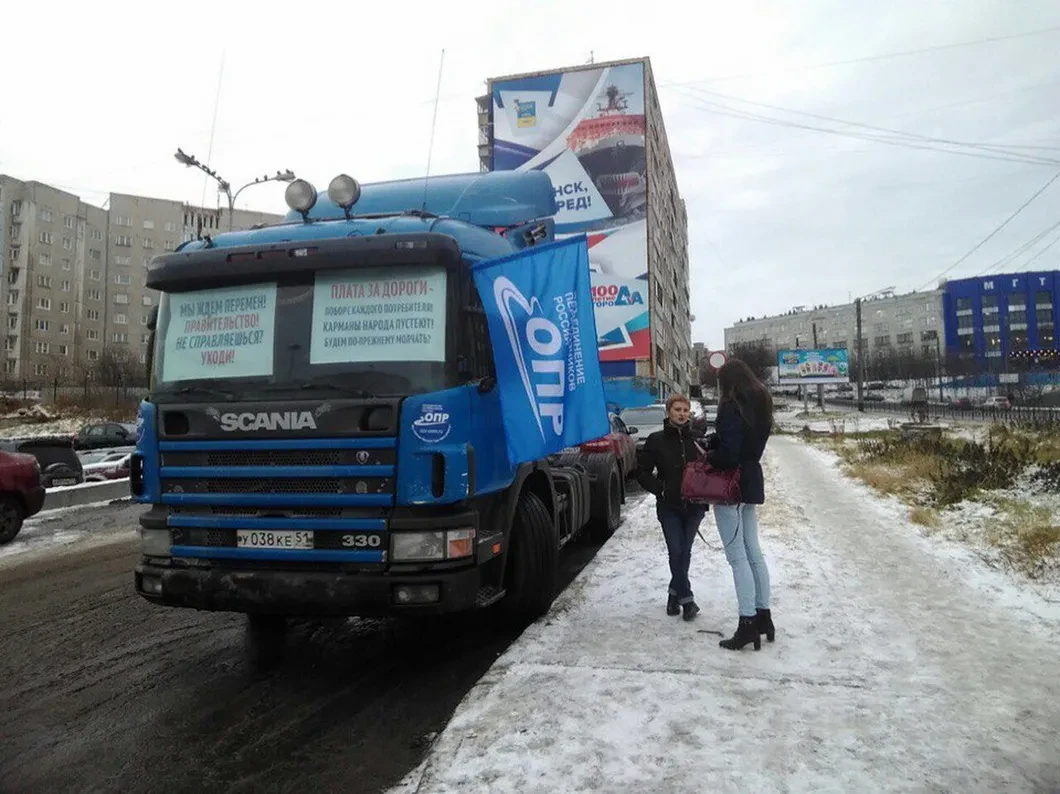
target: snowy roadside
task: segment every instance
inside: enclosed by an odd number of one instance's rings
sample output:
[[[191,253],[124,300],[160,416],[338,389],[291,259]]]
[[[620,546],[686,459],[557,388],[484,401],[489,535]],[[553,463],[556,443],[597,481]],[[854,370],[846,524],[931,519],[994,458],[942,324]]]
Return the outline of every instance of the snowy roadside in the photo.
[[[91,547],[129,540],[136,536],[136,524],[113,520],[124,511],[125,504],[115,505],[112,499],[87,504],[44,511],[26,520],[18,536],[10,543],[0,547],[0,565],[24,563],[45,554],[51,554],[75,548],[79,551]]]
[[[777,642],[757,653],[721,651],[716,641],[736,626],[731,577],[709,517],[693,556],[693,581],[703,613],[692,625],[664,616],[666,558],[650,498],[632,508],[623,527],[541,621],[530,627],[470,692],[421,765],[394,792],[753,791],[1033,791],[1060,783],[1055,737],[1060,725],[1060,677],[1055,675],[1055,651],[1049,643],[1060,627],[1060,608],[1018,588],[980,563],[923,538],[894,506],[847,479],[823,453],[795,440],[777,437],[765,459],[769,500],[761,515],[763,542],[773,575]]]

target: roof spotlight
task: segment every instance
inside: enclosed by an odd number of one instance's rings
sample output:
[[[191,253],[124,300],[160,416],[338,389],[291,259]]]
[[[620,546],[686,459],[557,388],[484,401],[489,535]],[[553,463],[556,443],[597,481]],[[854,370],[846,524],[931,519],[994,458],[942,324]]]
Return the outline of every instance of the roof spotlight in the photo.
[[[285,190],[285,201],[291,209],[300,213],[308,221],[308,213],[316,203],[317,193],[314,187],[307,181],[303,179],[294,179]]]
[[[346,217],[350,218],[350,209],[359,199],[361,195],[361,187],[355,179],[345,174],[340,174],[333,179],[329,185],[327,195],[332,202],[344,210]]]

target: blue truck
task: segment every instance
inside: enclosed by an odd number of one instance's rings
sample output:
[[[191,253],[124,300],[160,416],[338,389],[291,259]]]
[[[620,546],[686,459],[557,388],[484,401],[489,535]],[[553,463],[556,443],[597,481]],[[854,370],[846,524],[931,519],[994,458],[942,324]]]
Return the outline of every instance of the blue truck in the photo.
[[[490,607],[516,621],[529,621],[548,611],[556,592],[560,548],[583,533],[607,537],[618,525],[626,493],[613,455],[566,453],[515,466],[509,463],[487,320],[470,271],[476,262],[525,250],[553,238],[554,192],[547,174],[501,172],[361,185],[343,174],[320,194],[304,179],[288,185],[289,215],[280,224],[194,240],[150,263],[146,284],[161,295],[151,315],[150,392],[139,408],[130,483],[134,499],[148,507],[140,520],[141,558],[135,569],[135,590],[158,605],[246,613],[249,637],[274,636],[294,617],[429,615]]]

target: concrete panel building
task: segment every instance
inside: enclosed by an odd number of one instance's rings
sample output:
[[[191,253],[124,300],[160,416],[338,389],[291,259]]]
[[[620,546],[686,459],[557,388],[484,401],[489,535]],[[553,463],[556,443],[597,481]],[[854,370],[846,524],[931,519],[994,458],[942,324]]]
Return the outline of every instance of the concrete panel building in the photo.
[[[943,329],[943,306],[941,289],[898,295],[886,290],[862,302],[862,344],[870,355],[878,352],[907,351],[929,356],[938,355]],[[741,345],[761,344],[773,349],[810,348],[817,347],[846,348],[852,350],[856,347],[856,311],[854,302],[835,306],[795,307],[785,314],[743,319],[724,331],[726,349],[730,350]]]
[[[481,170],[544,170],[552,179],[560,209],[555,216],[557,235],[586,234],[588,238],[601,365],[605,378],[653,378],[660,398],[674,391],[686,391],[695,376],[691,340],[687,215],[678,187],[649,58],[571,67],[488,79],[489,93],[477,100]]]
[[[78,383],[90,375],[105,350],[115,351],[119,357],[141,362],[146,360],[147,316],[158,297],[145,287],[146,266],[152,258],[200,235],[215,234],[228,229],[228,211],[192,207],[181,202],[111,193],[106,210],[87,203],[76,195],[36,181],[23,181],[0,173],[0,319],[4,333],[3,380],[33,388]],[[281,221],[282,215],[236,210],[231,225],[237,229]]]

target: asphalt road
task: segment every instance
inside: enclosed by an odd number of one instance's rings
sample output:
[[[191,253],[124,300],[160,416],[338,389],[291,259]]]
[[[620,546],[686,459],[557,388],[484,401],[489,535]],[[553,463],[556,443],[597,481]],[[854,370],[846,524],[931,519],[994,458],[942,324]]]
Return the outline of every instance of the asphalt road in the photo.
[[[123,505],[74,511],[28,533],[35,544],[22,554],[0,557],[0,792],[87,791],[316,791],[373,792],[391,785],[419,763],[435,732],[440,731],[463,696],[518,634],[491,626],[479,616],[422,625],[353,619],[294,625],[283,661],[269,669],[255,668],[244,653],[244,622],[241,616],[159,608],[140,599],[133,590],[132,571],[137,555],[134,531],[139,506]],[[567,585],[596,553],[597,547],[579,545],[564,551],[562,584]],[[44,542],[49,531],[71,537],[102,539],[52,545]]]

